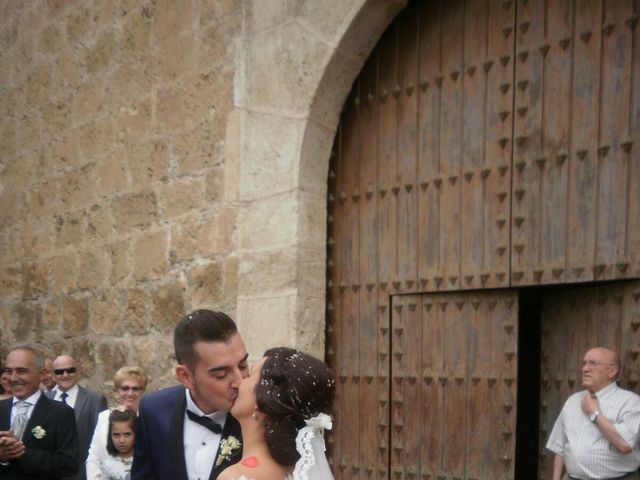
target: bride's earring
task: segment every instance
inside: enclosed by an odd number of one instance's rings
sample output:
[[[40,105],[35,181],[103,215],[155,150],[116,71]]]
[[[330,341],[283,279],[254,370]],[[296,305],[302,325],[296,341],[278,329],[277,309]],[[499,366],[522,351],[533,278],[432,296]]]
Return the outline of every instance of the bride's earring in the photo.
[[[256,421],[258,421],[258,418],[255,407],[254,410],[252,412],[252,418]]]

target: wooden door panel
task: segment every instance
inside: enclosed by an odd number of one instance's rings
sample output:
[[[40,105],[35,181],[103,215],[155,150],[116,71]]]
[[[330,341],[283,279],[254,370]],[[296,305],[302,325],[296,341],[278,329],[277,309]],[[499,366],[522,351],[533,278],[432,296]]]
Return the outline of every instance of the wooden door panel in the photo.
[[[610,348],[618,353],[621,367],[619,382],[623,387],[639,392],[637,371],[640,363],[638,358],[640,335],[638,331],[640,324],[640,280],[593,287],[576,287],[546,294],[543,299],[541,312],[542,324],[542,344],[540,448],[541,455],[540,478],[548,478],[552,468],[552,455],[544,448],[554,423],[566,399],[573,393],[581,389],[581,364],[585,351],[596,346]]]
[[[395,478],[439,478],[511,479],[514,475],[515,433],[516,408],[515,404],[517,353],[517,293],[507,291],[485,292],[478,292],[393,296],[391,327],[393,334],[391,365],[392,370],[391,413],[393,427],[391,431],[391,472]],[[498,407],[487,410],[487,401]]]

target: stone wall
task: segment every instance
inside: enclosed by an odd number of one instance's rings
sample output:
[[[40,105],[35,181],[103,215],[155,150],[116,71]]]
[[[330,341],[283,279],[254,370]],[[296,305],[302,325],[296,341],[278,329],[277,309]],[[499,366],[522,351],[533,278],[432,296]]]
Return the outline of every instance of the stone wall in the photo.
[[[287,343],[323,355],[324,317],[326,181],[329,152],[342,103],[358,71],[384,29],[405,3],[400,0],[46,0],[25,2],[0,1],[0,353],[1,357],[14,343],[29,342],[42,346],[50,356],[65,352],[77,358],[87,384],[107,392],[112,374],[122,363],[147,366],[153,388],[174,382],[171,329],[184,312],[201,307],[220,309],[235,316],[254,359],[268,346]]]

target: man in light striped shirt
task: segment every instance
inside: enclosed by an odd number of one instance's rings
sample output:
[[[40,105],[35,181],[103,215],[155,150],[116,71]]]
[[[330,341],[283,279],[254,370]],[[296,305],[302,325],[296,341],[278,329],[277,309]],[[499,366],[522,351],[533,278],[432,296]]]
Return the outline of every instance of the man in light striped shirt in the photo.
[[[585,354],[582,369],[582,384],[585,389],[570,396],[555,423],[546,447],[556,454],[554,459],[553,480],[570,479],[590,480],[595,479],[639,479],[640,455],[639,441],[640,435],[640,397],[632,392],[619,388],[616,382],[619,369],[617,357],[614,352],[605,348],[592,348]]]

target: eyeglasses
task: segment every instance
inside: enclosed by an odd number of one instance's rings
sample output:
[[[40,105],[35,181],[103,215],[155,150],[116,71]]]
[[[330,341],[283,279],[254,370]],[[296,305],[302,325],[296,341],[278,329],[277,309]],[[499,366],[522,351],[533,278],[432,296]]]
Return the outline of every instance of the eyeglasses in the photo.
[[[67,368],[53,369],[55,375],[61,376],[62,375],[66,372],[67,373],[70,375],[75,373],[76,372],[76,368],[75,367],[71,367]]]
[[[131,391],[135,393],[138,393],[142,391],[143,389],[142,387],[124,386],[120,386],[119,385],[118,390],[128,392],[126,391]]]
[[[611,366],[615,365],[613,363],[597,361],[598,360],[587,360],[582,362],[583,367],[587,365],[592,368],[599,366]]]

